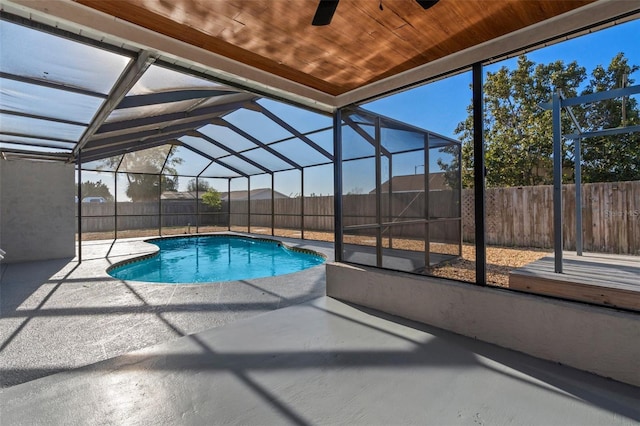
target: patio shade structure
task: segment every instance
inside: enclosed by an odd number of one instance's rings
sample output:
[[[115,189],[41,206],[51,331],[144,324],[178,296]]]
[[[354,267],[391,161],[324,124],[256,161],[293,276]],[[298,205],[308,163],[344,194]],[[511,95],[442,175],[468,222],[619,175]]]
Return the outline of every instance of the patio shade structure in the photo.
[[[513,54],[552,39],[560,33],[581,34],[596,24],[607,25],[634,18],[639,9],[630,2],[579,0],[520,2],[497,0],[482,2],[439,2],[426,10],[413,0],[388,1],[381,11],[377,1],[342,0],[331,25],[317,28],[310,24],[318,4],[304,0],[217,2],[181,0],[170,3],[99,0],[44,2],[21,0],[2,0],[2,84],[7,96],[3,96],[1,140],[4,153],[63,158],[68,152],[72,161],[82,149],[85,162],[136,147],[145,149],[172,139],[184,144],[183,136],[212,122],[238,133],[238,125],[219,119],[236,110],[258,112],[261,119],[281,117],[275,124],[282,129],[282,115],[255,101],[264,94],[327,113],[491,58]],[[294,136],[330,161],[328,147],[312,144],[305,132],[285,122],[283,140]],[[255,141],[240,132],[245,140],[294,167],[292,163],[265,145],[275,139]],[[192,80],[176,78],[175,70],[189,70]],[[59,36],[46,38],[28,25]]]
[[[0,62],[3,95],[0,107],[0,150],[6,159],[13,156],[72,162],[104,168],[106,159],[129,173],[162,173],[165,165],[152,170],[132,171],[135,153],[157,152],[193,154],[205,160],[195,177],[243,178],[292,170],[302,171],[307,167],[339,163],[336,148],[345,124],[335,116],[349,118],[347,110],[367,100],[474,67],[474,74],[482,71],[481,63],[519,53],[556,39],[558,35],[575,36],[599,26],[612,25],[638,16],[639,8],[632,2],[581,0],[522,2],[492,0],[485,2],[440,2],[426,11],[413,0],[388,1],[381,11],[378,2],[342,0],[331,26],[314,27],[310,24],[317,4],[300,0],[291,2],[243,0],[235,2],[217,2],[181,0],[172,3],[77,0],[53,2],[0,0],[3,44]],[[390,152],[376,135],[370,135],[383,158],[390,158]],[[476,175],[476,204],[482,203],[481,174]],[[479,249],[477,267],[484,268],[483,253]],[[478,234],[482,233],[482,217],[476,217]],[[280,100],[308,109],[293,108]],[[481,149],[482,142],[478,136],[475,145]],[[253,129],[243,125],[251,121]]]
[[[319,2],[303,0],[283,1],[261,1],[251,0],[224,2],[178,0],[170,3],[152,2],[128,2],[104,0],[80,0],[79,3],[119,19],[205,49],[209,51],[331,96],[338,96],[460,51],[589,4],[592,0],[517,2],[506,0],[475,2],[442,1],[427,10],[414,0],[383,1],[381,11],[379,1],[345,0],[340,1],[331,24],[324,27],[312,27],[312,21]]]
[[[640,132],[640,125],[624,125],[620,127],[587,132],[582,131],[581,126],[570,107],[611,99],[622,98],[640,93],[640,86],[631,86],[607,91],[594,93],[567,99],[559,90],[554,94],[551,102],[541,105],[544,109],[551,110],[553,119],[554,175],[554,269],[556,273],[563,273],[562,200],[562,137],[574,141],[576,208],[576,251],[578,256],[582,256],[583,247],[582,236],[582,218],[581,145],[583,139],[600,136],[608,136],[627,133],[635,133]],[[563,109],[567,111],[577,131],[571,134],[563,134],[560,117]]]
[[[18,18],[5,15],[0,24],[9,48],[3,49],[1,81],[4,92],[1,111],[0,148],[5,158],[20,157],[51,159],[77,163],[79,184],[83,182],[82,170],[142,176],[152,180],[157,188],[157,206],[152,209],[160,215],[157,226],[162,234],[162,207],[160,201],[168,175],[194,177],[196,182],[205,178],[226,179],[230,201],[231,179],[240,178],[246,180],[248,203],[251,195],[251,176],[270,174],[272,192],[274,172],[299,171],[301,193],[304,193],[304,168],[324,165],[333,167],[334,161],[333,123],[328,115],[301,109],[214,81],[207,76],[185,70],[157,59],[150,51],[131,52],[97,43],[50,28],[37,28]],[[418,152],[422,155],[435,147],[460,146],[458,141],[355,108],[339,126],[359,134],[372,151],[363,156],[371,159],[376,145],[391,162],[394,153]],[[383,140],[375,136],[371,126],[382,119],[385,134]],[[455,239],[459,256],[461,240],[460,223],[458,210]],[[300,197],[300,227],[304,238],[304,197]],[[82,234],[82,207],[78,205],[78,232]],[[112,208],[117,237],[119,217],[118,208]],[[173,158],[187,161],[185,165],[173,167]],[[35,48],[37,55],[25,56],[20,53]],[[271,208],[271,227],[273,232],[275,211]],[[249,209],[247,223],[250,231],[252,213]],[[114,182],[116,199],[119,191],[117,177]],[[391,223],[401,218],[389,216]],[[79,190],[78,201],[84,200]],[[393,209],[389,200],[389,215]]]
[[[576,35],[589,31],[594,25],[608,25],[629,19],[638,12],[634,2],[576,0],[521,2],[510,0],[491,0],[480,2],[441,1],[426,10],[414,0],[396,0],[383,2],[383,11],[377,1],[342,0],[330,25],[316,28],[310,24],[318,4],[314,1],[300,0],[285,1],[241,0],[232,2],[179,0],[170,3],[98,0],[61,1],[1,0],[3,13],[47,24],[96,41],[136,52],[151,51],[159,60],[203,72],[234,87],[241,87],[259,94],[282,98],[328,112],[470,66],[474,63],[513,54],[544,44],[560,35]]]
[[[310,112],[297,112],[297,121],[311,121],[302,132],[296,129],[296,123],[287,123],[282,117],[291,107],[210,80],[157,60],[148,52],[137,53],[114,49],[106,45],[92,45],[77,37],[70,39],[58,31],[45,32],[22,25],[19,19],[8,20],[6,14],[0,24],[6,48],[2,49],[2,127],[0,133],[3,155],[30,155],[75,162],[82,151],[81,161],[85,163],[169,144],[195,152],[214,162],[233,177],[291,169],[301,169],[301,165],[289,158],[287,142],[294,140],[314,152],[313,160],[305,162],[307,166],[332,162],[332,141],[326,138],[315,143],[310,135],[331,129],[331,120]],[[29,49],[34,55],[22,55]],[[208,177],[219,177],[207,172]]]

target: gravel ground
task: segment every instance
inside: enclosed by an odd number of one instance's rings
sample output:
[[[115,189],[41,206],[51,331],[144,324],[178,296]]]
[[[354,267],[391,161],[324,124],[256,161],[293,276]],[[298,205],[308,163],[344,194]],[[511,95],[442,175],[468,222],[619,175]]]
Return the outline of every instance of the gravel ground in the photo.
[[[487,249],[487,279],[488,283],[497,285],[501,287],[508,287],[509,272],[514,269],[521,267],[537,260],[549,254],[549,251],[541,249],[523,248],[512,248],[489,246]],[[432,273],[437,276],[464,281],[475,281],[475,246],[468,244],[464,244],[462,249],[463,255],[460,259],[434,269]]]

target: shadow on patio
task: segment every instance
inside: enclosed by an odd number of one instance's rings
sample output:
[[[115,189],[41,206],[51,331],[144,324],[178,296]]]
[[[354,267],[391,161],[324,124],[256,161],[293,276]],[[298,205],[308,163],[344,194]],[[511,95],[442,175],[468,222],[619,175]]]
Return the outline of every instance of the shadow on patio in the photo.
[[[457,424],[514,422],[524,424],[621,424],[640,420],[639,400],[636,388],[433,328],[322,297],[316,300],[206,331],[9,389],[3,395],[6,420],[62,422],[70,416],[84,424],[95,421],[144,423],[153,419],[162,423],[312,424],[316,423],[367,424]]]

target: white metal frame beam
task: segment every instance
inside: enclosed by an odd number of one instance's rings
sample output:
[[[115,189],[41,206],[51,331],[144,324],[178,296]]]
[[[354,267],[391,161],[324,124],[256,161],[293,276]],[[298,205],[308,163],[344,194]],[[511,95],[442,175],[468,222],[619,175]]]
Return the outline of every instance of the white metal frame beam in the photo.
[[[73,156],[76,156],[80,150],[84,147],[94,134],[102,125],[108,117],[119,104],[144,73],[155,60],[148,51],[142,51],[135,60],[129,63],[112,89],[107,100],[102,105],[91,123],[84,132],[73,152]]]

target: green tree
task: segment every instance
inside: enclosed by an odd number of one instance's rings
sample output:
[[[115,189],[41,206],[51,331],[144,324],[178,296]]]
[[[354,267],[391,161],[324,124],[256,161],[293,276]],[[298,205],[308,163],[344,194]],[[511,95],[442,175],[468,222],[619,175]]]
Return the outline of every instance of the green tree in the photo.
[[[513,70],[503,67],[495,73],[487,73],[484,85],[485,119],[485,163],[488,172],[486,182],[488,186],[518,186],[552,183],[552,121],[551,112],[540,109],[539,104],[549,102],[556,87],[567,97],[578,97],[578,89],[587,79],[586,70],[575,62],[566,65],[561,61],[537,65],[523,56],[518,57],[517,68]],[[596,182],[640,179],[640,136],[637,132],[583,139],[582,146],[583,182]],[[592,131],[640,124],[640,114],[637,100],[631,97],[614,99],[572,107],[582,131]],[[613,58],[608,66],[598,66],[592,71],[586,86],[579,95],[600,92],[622,87],[623,76],[640,70],[639,66],[630,64],[622,52]],[[471,187],[473,183],[473,112],[471,104],[467,109],[468,117],[456,127],[456,133],[462,142],[462,178],[464,187]],[[563,182],[574,182],[574,141],[563,141]],[[562,113],[562,130],[565,134],[577,131],[568,114]],[[457,169],[457,161],[450,164],[440,164],[441,169],[449,173]],[[635,82],[630,78],[626,84],[631,85]]]
[[[157,200],[161,191],[178,191],[178,177],[176,166],[183,163],[183,159],[175,156],[176,146],[165,146],[143,150],[126,154],[122,160],[120,156],[103,159],[103,168],[126,172],[127,184],[126,195],[134,202]]]
[[[582,178],[583,182],[603,182],[633,180],[640,180],[640,132],[588,138],[582,141],[582,159],[583,169]],[[588,104],[585,109],[583,130],[590,131],[636,125],[640,125],[640,114],[637,100],[632,97],[613,99]],[[628,76],[640,69],[638,65],[630,65],[622,52],[614,57],[606,68],[600,64],[593,70],[588,85],[582,94],[587,94],[621,88],[624,76]],[[631,85],[635,82],[630,78],[626,84]]]
[[[484,83],[485,125],[485,161],[487,172],[486,180],[487,186],[514,186],[548,184],[552,182],[552,112],[543,110],[539,105],[548,102],[556,88],[561,90],[566,97],[576,96],[578,88],[586,77],[586,70],[575,62],[567,64],[560,60],[547,64],[536,64],[522,54],[517,61],[517,67],[512,70],[504,66],[495,72],[488,72]],[[462,142],[462,172],[463,186],[470,187],[473,181],[473,109],[468,106],[469,116],[457,126],[455,131]],[[457,161],[450,164],[441,164],[440,167],[446,172],[458,167]],[[563,117],[563,129],[572,128],[568,117]],[[571,162],[566,149],[563,153],[563,161],[570,166]]]
[[[195,178],[190,180],[189,181],[187,185],[187,191],[192,192],[198,191],[199,192],[207,192],[210,188],[211,190],[211,185],[206,181],[200,179],[196,180]]]
[[[450,158],[450,161],[445,161],[439,156],[436,161],[439,166],[444,172],[444,176],[445,184],[451,189],[458,189],[460,186],[460,176],[463,174],[459,174],[458,166],[460,161],[459,156],[460,151],[464,150],[464,146],[450,145],[441,149],[442,152],[450,155],[444,158]],[[472,187],[472,181],[467,183],[466,187]],[[470,174],[466,174],[467,177],[472,176],[472,171]],[[464,181],[462,186],[465,186]]]
[[[81,183],[81,189],[82,197],[103,197],[107,201],[113,201],[114,198],[109,189],[107,185],[100,180],[96,182],[88,181]]]
[[[209,188],[202,196],[203,203],[215,209],[219,209],[221,206],[221,200],[219,192],[213,188]]]
[[[159,196],[159,192],[158,185],[161,184],[161,192],[168,191],[177,192],[177,176],[166,175],[138,174],[126,173],[128,184],[125,194],[134,202],[149,201],[157,200]]]

